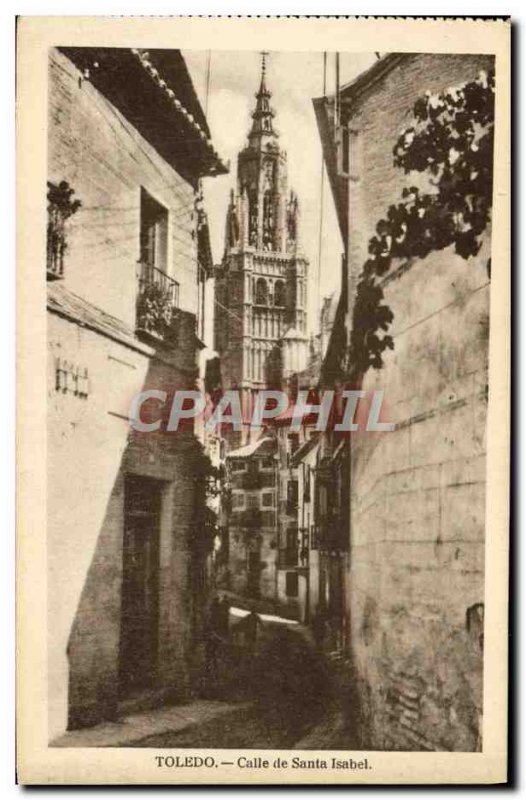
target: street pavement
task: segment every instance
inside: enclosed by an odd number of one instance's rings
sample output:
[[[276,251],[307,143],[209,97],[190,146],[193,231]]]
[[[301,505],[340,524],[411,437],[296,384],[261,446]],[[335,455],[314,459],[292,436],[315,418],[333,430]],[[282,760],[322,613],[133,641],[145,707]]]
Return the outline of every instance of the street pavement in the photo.
[[[342,701],[341,682],[331,663],[316,647],[309,630],[295,622],[271,614],[251,615],[246,610],[233,608],[231,612],[228,638],[217,638],[204,687],[205,698],[182,705],[152,709],[87,729],[68,732],[52,744],[61,747],[144,747],[167,748],[191,747],[200,748],[324,748],[347,749],[357,746]]]

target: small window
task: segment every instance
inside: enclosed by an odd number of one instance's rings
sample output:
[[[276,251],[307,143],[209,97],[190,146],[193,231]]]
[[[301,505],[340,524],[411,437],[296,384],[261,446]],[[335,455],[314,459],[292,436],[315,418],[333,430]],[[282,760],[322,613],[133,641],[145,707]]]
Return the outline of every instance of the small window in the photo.
[[[298,531],[296,527],[289,527],[286,532],[286,547],[288,551],[297,551],[298,545]]]
[[[310,535],[311,539],[310,548],[313,550],[319,550],[319,529],[317,525],[311,525],[310,530]]]
[[[298,575],[296,571],[292,572],[286,572],[286,593],[287,597],[298,597]]]
[[[287,513],[292,513],[297,509],[298,505],[298,480],[292,480],[288,481],[287,488]]]
[[[272,492],[264,492],[262,495],[262,507],[267,507],[265,508],[273,507],[274,505],[274,493]]]
[[[245,501],[244,494],[240,492],[234,492],[232,496],[232,505],[233,509],[243,509],[245,506]]]
[[[232,459],[230,462],[230,468],[233,473],[245,472],[246,468],[246,462],[242,460],[236,459]]]
[[[327,490],[325,486],[319,484],[318,491],[318,511],[321,517],[327,515]]]
[[[273,470],[274,466],[274,458],[272,457],[266,457],[261,459],[260,464],[260,470],[264,471],[268,471]]]
[[[247,501],[248,508],[253,510],[259,508],[259,496],[256,494],[252,494],[247,497]]]
[[[145,189],[141,189],[140,247],[140,259],[142,263],[166,273],[167,269],[168,227],[168,210],[151,197]]]
[[[310,503],[311,499],[311,469],[309,465],[303,464],[303,502]]]

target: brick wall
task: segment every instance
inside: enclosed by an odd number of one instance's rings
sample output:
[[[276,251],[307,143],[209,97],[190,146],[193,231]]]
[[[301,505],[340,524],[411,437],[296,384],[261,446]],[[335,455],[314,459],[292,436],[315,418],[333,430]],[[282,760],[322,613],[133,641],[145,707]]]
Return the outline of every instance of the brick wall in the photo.
[[[391,332],[396,348],[386,354],[384,370],[367,373],[363,389],[384,389],[384,418],[396,424],[395,432],[357,435],[351,444],[351,540],[348,606],[351,622],[351,647],[359,683],[364,725],[364,745],[378,749],[473,750],[481,747],[482,669],[480,606],[484,601],[485,425],[486,414],[489,284],[486,266],[490,248],[487,240],[478,256],[465,261],[449,249],[391,271],[384,283],[385,298],[395,317]],[[419,55],[406,59],[354,105],[351,124],[361,138],[359,180],[350,184],[349,235],[351,294],[377,221],[400,195],[405,176],[392,166],[392,146],[409,120],[413,101],[426,90],[437,91],[473,78],[490,63],[487,57]]]

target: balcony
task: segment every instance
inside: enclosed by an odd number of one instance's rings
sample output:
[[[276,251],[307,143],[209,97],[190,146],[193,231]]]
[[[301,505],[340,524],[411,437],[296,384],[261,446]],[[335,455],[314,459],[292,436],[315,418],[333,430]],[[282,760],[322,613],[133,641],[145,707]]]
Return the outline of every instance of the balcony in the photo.
[[[249,508],[239,514],[238,524],[239,526],[249,530],[258,530],[262,525],[262,514],[260,510],[256,508]]]
[[[278,552],[277,565],[278,569],[284,569],[296,567],[298,566],[298,558],[299,552],[298,548],[280,548]]]
[[[179,283],[162,271],[151,264],[144,262],[138,262],[137,277],[138,286],[136,310],[136,327],[138,332],[143,332],[160,339],[164,339],[173,321],[174,311],[178,308],[179,300]]]

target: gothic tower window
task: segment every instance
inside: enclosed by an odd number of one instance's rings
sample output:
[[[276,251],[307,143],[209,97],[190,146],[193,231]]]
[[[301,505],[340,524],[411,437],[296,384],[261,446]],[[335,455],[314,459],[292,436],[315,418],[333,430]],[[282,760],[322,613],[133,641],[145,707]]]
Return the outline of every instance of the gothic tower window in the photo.
[[[249,195],[249,244],[252,248],[257,246],[258,220],[258,209],[257,194],[252,191]]]
[[[263,200],[263,249],[269,251],[273,249],[274,239],[274,218],[273,199],[271,190],[267,189],[265,192]]]
[[[285,298],[285,285],[283,281],[279,280],[275,282],[274,293],[274,305],[277,307],[283,307],[286,305]]]
[[[268,305],[268,288],[266,280],[263,278],[258,278],[256,282],[256,286],[255,301],[256,305]]]

